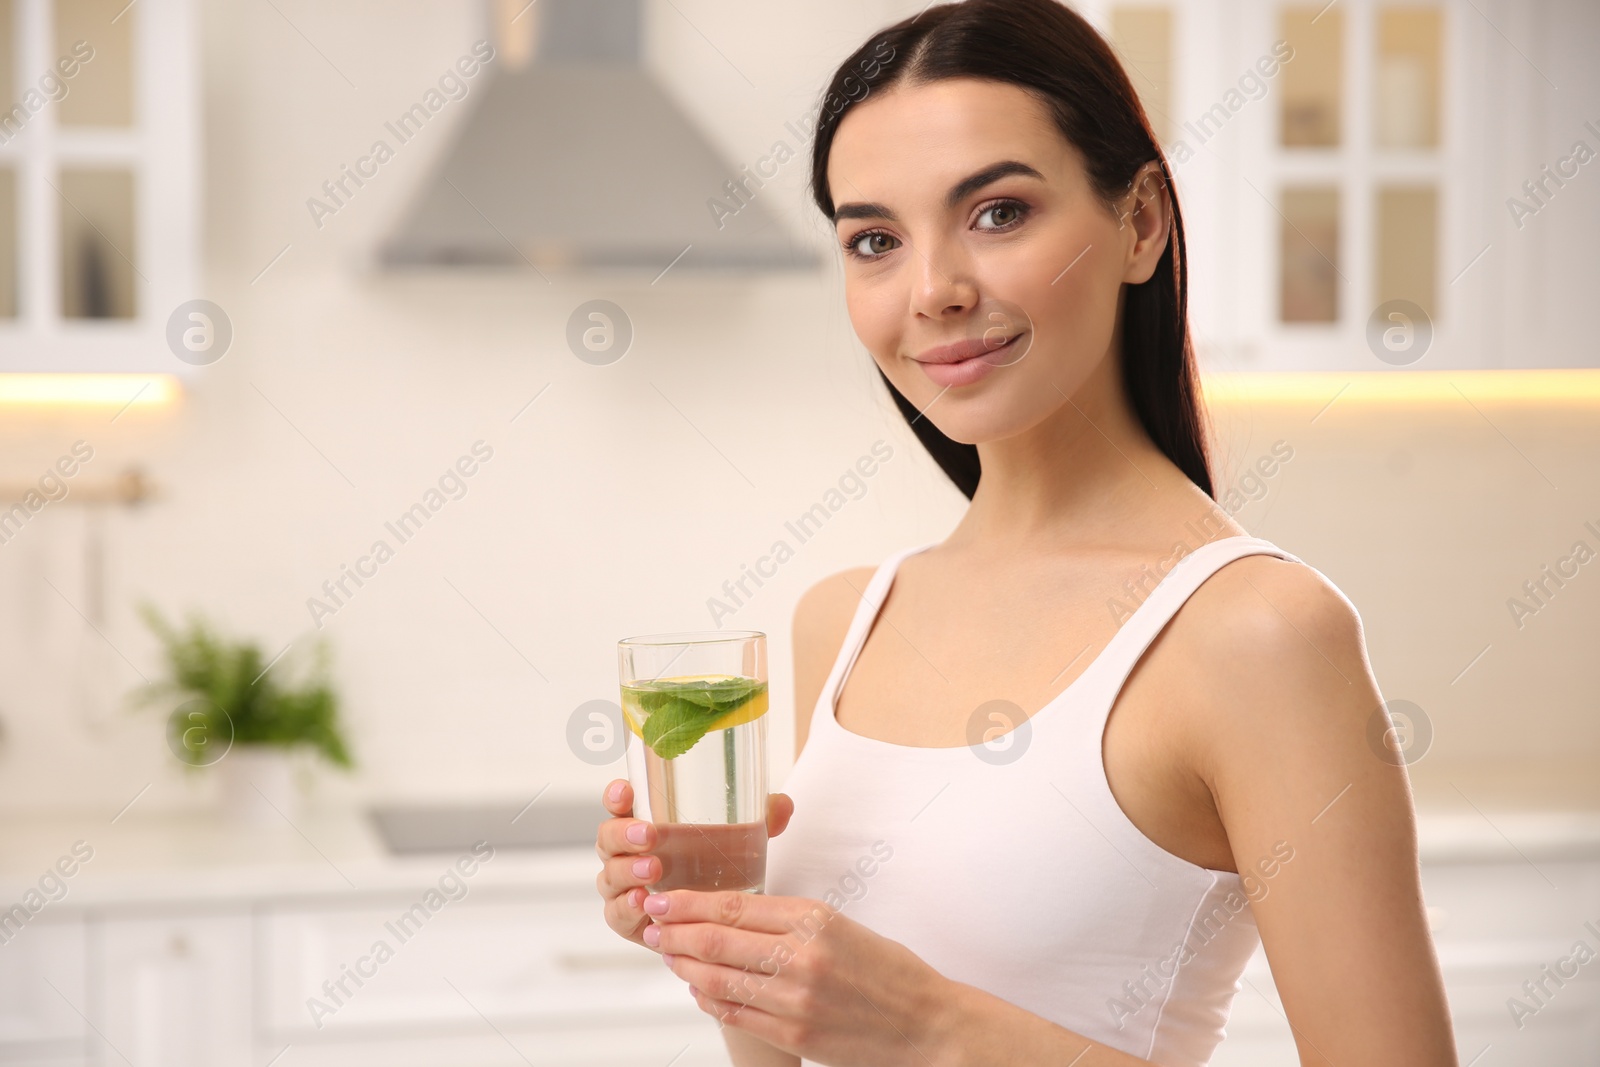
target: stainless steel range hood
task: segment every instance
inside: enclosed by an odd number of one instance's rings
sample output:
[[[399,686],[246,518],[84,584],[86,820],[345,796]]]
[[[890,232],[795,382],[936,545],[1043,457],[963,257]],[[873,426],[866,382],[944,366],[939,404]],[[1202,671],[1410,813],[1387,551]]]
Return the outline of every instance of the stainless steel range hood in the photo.
[[[516,15],[517,22],[537,18],[532,61],[518,68],[503,49],[485,71],[491,80],[465,101],[476,106],[463,120],[437,169],[379,254],[389,267],[429,267],[458,264],[648,270],[814,269],[821,257],[790,238],[762,200],[783,194],[722,157],[641,65],[641,0],[538,0]],[[785,133],[796,155],[782,166],[804,169],[806,146]],[[742,180],[747,195],[735,197],[728,182]]]

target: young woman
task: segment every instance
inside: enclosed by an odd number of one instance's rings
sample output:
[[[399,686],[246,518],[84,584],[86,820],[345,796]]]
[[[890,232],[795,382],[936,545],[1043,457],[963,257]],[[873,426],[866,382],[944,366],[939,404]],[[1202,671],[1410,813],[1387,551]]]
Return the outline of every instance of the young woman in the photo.
[[[1318,570],[1237,526],[1216,503],[1186,322],[1184,234],[1171,176],[1129,80],[1101,37],[1070,9],[1050,0],[970,0],[933,8],[873,35],[835,74],[813,148],[812,195],[837,229],[852,323],[912,430],[971,503],[950,536],[819,582],[798,603],[794,625],[798,761],[771,806],[766,894],[644,890],[660,874],[651,824],[634,819],[627,781],[612,782],[598,842],[606,920],[622,936],[656,948],[722,1030],[738,1065],[1205,1065],[1222,1038],[1232,1001],[1248,956],[1263,942],[1304,1065],[1440,1067],[1457,1064],[1447,1005],[1421,899],[1412,802],[1403,762],[1368,738],[1388,724],[1354,607]]]

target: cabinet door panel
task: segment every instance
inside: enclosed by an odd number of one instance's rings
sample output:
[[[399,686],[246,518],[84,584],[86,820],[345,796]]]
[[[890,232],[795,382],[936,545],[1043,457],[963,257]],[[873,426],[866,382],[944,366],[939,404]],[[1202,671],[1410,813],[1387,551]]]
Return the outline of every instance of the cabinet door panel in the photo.
[[[582,1025],[584,1019],[610,1020],[622,1008],[636,1017],[684,1018],[699,1013],[682,982],[663,967],[654,951],[622,941],[606,927],[593,895],[549,895],[533,899],[474,899],[449,904],[424,919],[403,900],[384,906],[318,911],[278,911],[265,917],[262,941],[267,957],[266,1021],[276,1034],[295,1041],[318,1034],[343,1038],[395,1028],[484,1027],[485,1016],[499,1026],[538,1024]]]
[[[370,1040],[325,1042],[296,1041],[280,1067],[287,1067],[291,1056],[296,1067],[437,1067],[442,1064],[470,1064],[474,1067],[668,1067],[732,1067],[716,1022],[696,1010],[685,993],[685,1000],[696,1018],[677,1023],[634,1024],[626,1022],[627,1006],[614,1007],[616,1022],[605,1027],[566,1028],[548,1024],[534,1030],[503,1026],[497,1019],[498,1034],[479,1019],[476,1034],[458,1033],[428,1037],[376,1037]],[[258,1057],[264,1063],[274,1049]]]
[[[14,931],[0,948],[0,1059],[9,1064],[11,1057],[81,1054],[87,1029],[81,1012],[87,1012],[85,934],[82,921],[50,921],[42,916]]]
[[[92,1039],[105,1063],[159,1064],[163,1067],[248,1067],[251,1063],[251,945],[249,916],[240,914],[224,916],[114,919],[103,923],[98,972],[103,1019],[97,1024],[102,1036]]]

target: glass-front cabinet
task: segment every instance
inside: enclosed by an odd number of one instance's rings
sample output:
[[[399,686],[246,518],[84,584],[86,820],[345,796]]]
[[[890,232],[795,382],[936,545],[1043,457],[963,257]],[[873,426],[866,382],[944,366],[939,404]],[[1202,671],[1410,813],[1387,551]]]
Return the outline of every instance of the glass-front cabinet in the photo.
[[[200,190],[197,151],[199,96],[192,7],[186,0],[0,0],[0,372],[171,371],[180,368],[165,340],[168,316],[196,295]]]
[[[1563,277],[1562,258],[1583,247],[1555,223],[1532,235],[1507,206],[1550,151],[1545,136],[1594,77],[1591,64],[1561,71],[1586,80],[1558,88],[1549,75],[1565,29],[1516,5],[1476,6],[1466,0],[1313,0],[1304,4],[1258,0],[1173,0],[1167,3],[1088,3],[1081,8],[1114,41],[1176,175],[1191,246],[1192,322],[1203,365],[1213,370],[1359,370],[1600,365],[1594,347],[1534,343],[1561,309],[1522,279],[1532,264]],[[1568,207],[1594,240],[1594,193],[1568,194]],[[1600,148],[1575,111],[1570,134]]]

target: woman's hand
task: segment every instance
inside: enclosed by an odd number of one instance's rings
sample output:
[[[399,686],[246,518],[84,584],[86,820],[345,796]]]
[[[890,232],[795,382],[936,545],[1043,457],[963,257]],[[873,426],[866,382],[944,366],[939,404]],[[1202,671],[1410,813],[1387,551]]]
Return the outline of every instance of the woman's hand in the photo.
[[[645,944],[641,935],[650,918],[641,908],[649,884],[661,878],[661,863],[658,857],[648,854],[658,841],[653,823],[632,818],[633,800],[630,783],[624,779],[616,779],[609,784],[603,796],[604,805],[615,817],[603,821],[598,829],[596,851],[604,864],[597,877],[597,888],[604,901],[604,914],[608,925],[622,937],[639,944]],[[786,794],[776,793],[768,795],[767,814],[768,837],[776,837],[786,827],[793,812],[793,801]]]
[[[874,932],[818,900],[728,891],[675,890],[647,897],[643,912],[655,922],[643,928],[643,942],[663,953],[670,970],[690,983],[700,1009],[783,1050],[805,1058],[842,1066],[925,1065],[939,1060],[931,1027],[955,996],[957,984],[943,977],[906,947]]]

